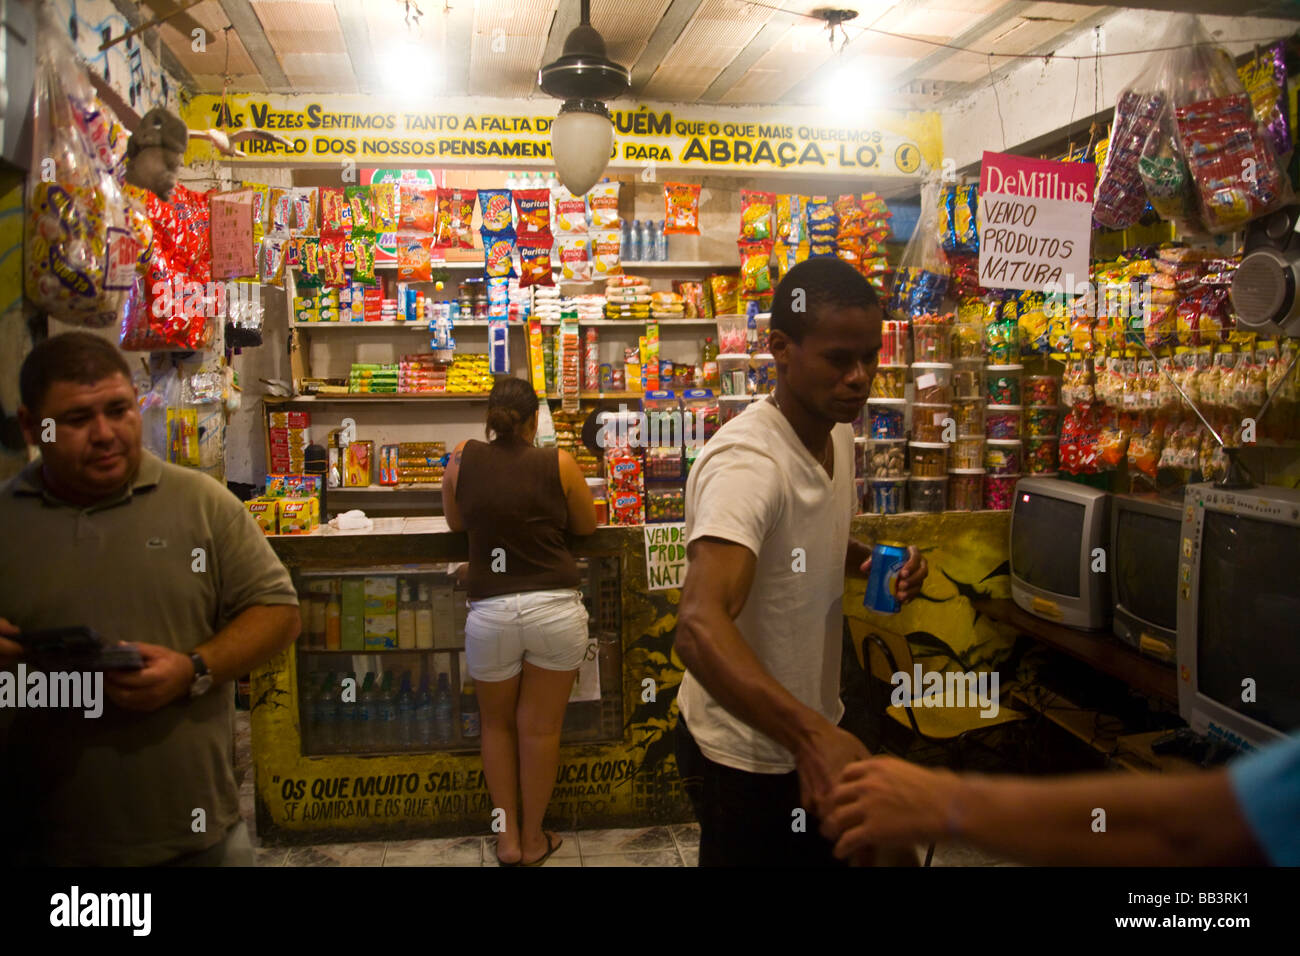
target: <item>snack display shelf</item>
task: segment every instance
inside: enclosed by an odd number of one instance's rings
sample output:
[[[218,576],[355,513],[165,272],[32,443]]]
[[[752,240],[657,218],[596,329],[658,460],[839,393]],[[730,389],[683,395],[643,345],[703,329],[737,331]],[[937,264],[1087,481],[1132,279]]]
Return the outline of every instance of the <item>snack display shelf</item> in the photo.
[[[432,483],[411,483],[388,486],[384,485],[356,486],[348,486],[332,487],[327,490],[329,495],[352,493],[401,492],[430,492],[441,491],[442,482]]]
[[[660,326],[684,326],[703,325],[712,326],[716,324],[716,320],[703,318],[675,319],[655,319],[651,318],[646,320],[600,319],[578,320],[579,326],[622,326],[635,327],[656,324]],[[540,324],[545,327],[560,326],[561,320],[541,320]]]
[[[429,331],[429,320],[409,321],[383,320],[379,321],[341,321],[319,322],[301,322],[290,320],[290,328],[323,329],[350,329],[355,330],[381,328],[404,328]],[[454,327],[487,327],[491,320],[485,319],[457,319],[454,323]],[[523,322],[508,322],[512,326],[524,326]]]
[[[640,400],[644,397],[644,393],[639,391],[620,391],[612,392],[582,391],[578,394],[580,399],[607,399]],[[547,393],[547,400],[561,400],[564,396],[558,393]]]
[[[621,265],[624,270],[631,269],[672,269],[676,268],[689,269],[739,269],[739,263],[701,260],[671,260],[665,261],[655,260],[653,261],[622,261]]]
[[[464,270],[477,270],[482,271],[485,267],[482,257],[468,260],[447,260],[443,261],[433,260],[430,266],[435,270],[440,268]],[[375,262],[375,271],[395,271],[399,268],[397,262]]]
[[[272,404],[326,403],[336,404],[345,403],[401,403],[477,401],[487,400],[488,392],[441,394],[400,393],[396,394],[370,394],[360,393],[288,396],[264,396],[263,401]]]

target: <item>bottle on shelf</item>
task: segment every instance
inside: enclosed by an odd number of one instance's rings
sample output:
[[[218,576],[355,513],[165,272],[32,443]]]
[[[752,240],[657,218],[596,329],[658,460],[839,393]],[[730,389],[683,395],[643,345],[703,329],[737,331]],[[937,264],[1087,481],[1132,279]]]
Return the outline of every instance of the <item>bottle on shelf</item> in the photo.
[[[403,582],[399,592],[399,599],[397,615],[397,638],[398,648],[404,650],[411,650],[416,648],[417,644],[416,625],[415,618],[416,611],[411,595],[411,587],[409,582]]]
[[[418,599],[414,612],[415,634],[415,648],[423,650],[433,648],[434,640],[434,630],[430,588],[429,583],[420,583],[418,590]]]
[[[625,219],[620,219],[621,240],[620,238],[620,252],[622,260],[632,260],[631,249],[632,243],[631,222]]]
[[[480,715],[475,686],[473,680],[467,680],[463,686],[460,704],[461,736],[465,739],[477,739],[481,733]]]
[[[641,222],[640,234],[638,240],[638,247],[640,252],[639,259],[646,261],[652,261],[654,257],[654,239],[651,219]]]
[[[640,220],[633,220],[630,229],[630,240],[628,244],[628,250],[625,258],[631,261],[641,261],[643,258],[642,241],[641,239],[642,233]]]
[[[333,750],[338,746],[339,727],[337,701],[333,688],[334,676],[333,672],[327,672],[313,699],[311,711],[314,725],[313,734],[315,749],[324,751]]]
[[[440,743],[447,743],[451,741],[453,733],[452,715],[453,711],[453,700],[450,688],[448,674],[440,671],[437,682],[437,689],[433,701],[433,719],[435,739]]]
[[[359,697],[350,703],[343,699],[343,680],[351,680],[355,688],[356,676],[353,672],[343,672],[335,696],[338,719],[338,746],[345,750],[355,749],[359,744],[359,734],[361,705]]]
[[[504,188],[511,190],[518,189],[516,175],[514,172],[508,172],[504,184]]]
[[[381,688],[378,694],[378,731],[376,735],[376,749],[393,749],[396,744],[397,715],[396,710],[396,697],[393,687],[393,674],[390,670],[384,674]]]
[[[416,744],[415,729],[415,714],[416,700],[411,687],[411,676],[409,671],[403,672],[399,693],[396,699],[396,720],[397,748],[402,749],[410,749]]]
[[[336,591],[331,591],[325,608],[324,623],[324,648],[337,651],[341,645],[341,595]]]
[[[414,717],[414,733],[418,745],[425,748],[432,746],[434,738],[434,712],[433,697],[429,685],[429,675],[422,675],[419,691],[415,698]]]
[[[553,171],[547,175],[546,187],[553,193],[558,183],[556,173]]]
[[[718,353],[718,348],[712,336],[707,336],[701,351],[701,366],[702,386],[706,388],[717,388],[719,372],[717,359]]]
[[[378,703],[376,699],[375,676],[374,672],[367,672],[362,686],[357,696],[357,719],[355,748],[369,750],[373,748],[375,741],[375,729],[378,723],[377,716]]]
[[[655,257],[657,261],[665,262],[668,261],[668,237],[665,231],[665,220],[659,220],[656,226],[655,243],[656,253]]]

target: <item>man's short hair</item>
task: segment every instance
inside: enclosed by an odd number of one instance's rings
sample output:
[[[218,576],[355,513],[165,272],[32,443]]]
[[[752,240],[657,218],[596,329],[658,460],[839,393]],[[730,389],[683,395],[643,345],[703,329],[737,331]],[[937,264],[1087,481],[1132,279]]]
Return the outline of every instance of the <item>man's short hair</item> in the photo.
[[[51,337],[35,346],[23,362],[20,372],[20,400],[29,411],[36,412],[54,383],[64,381],[90,386],[119,372],[131,381],[130,367],[119,349],[107,340],[87,332],[68,332]]]
[[[862,275],[846,262],[835,257],[817,257],[798,263],[781,279],[774,293],[771,309],[771,329],[782,331],[798,344],[815,324],[814,310],[819,306],[856,307],[868,310],[879,306],[879,300],[873,288]]]

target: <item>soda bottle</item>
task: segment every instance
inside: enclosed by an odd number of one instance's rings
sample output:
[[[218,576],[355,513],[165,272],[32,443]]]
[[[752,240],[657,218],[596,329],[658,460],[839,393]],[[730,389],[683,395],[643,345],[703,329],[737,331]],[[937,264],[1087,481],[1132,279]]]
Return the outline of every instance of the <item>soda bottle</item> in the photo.
[[[432,746],[434,735],[433,697],[429,685],[429,678],[427,674],[422,676],[419,691],[416,696],[414,713],[415,727],[415,734],[418,744],[422,747],[427,748]]]
[[[450,689],[448,676],[445,672],[438,675],[437,690],[433,700],[433,718],[435,738],[438,743],[447,743],[452,740],[453,730],[452,714],[453,710],[453,699]]]
[[[411,688],[410,671],[403,672],[400,690],[396,698],[397,726],[397,748],[402,749],[409,749],[415,745],[415,712],[416,700]]]
[[[475,686],[473,681],[467,680],[463,686],[460,703],[461,733],[462,738],[469,739],[477,739],[480,735],[480,715]]]

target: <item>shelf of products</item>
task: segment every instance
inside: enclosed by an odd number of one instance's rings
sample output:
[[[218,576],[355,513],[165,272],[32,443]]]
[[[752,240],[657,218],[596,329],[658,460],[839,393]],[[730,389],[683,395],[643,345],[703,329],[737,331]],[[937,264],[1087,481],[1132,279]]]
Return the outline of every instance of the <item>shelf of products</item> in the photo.
[[[289,397],[265,396],[264,401],[274,404],[292,404],[308,402],[337,404],[354,402],[367,403],[401,402],[478,401],[485,400],[488,396],[487,392],[458,394],[367,394],[361,393],[341,394],[320,394]]]

